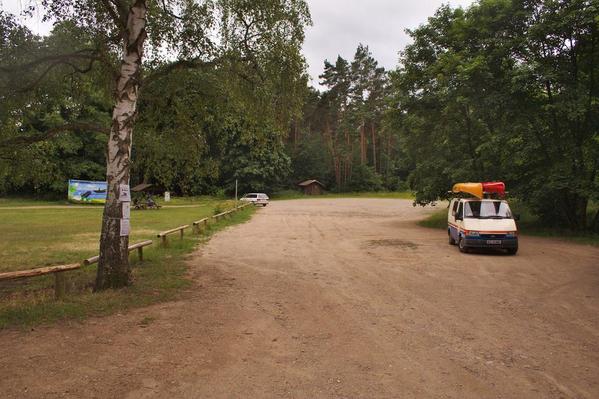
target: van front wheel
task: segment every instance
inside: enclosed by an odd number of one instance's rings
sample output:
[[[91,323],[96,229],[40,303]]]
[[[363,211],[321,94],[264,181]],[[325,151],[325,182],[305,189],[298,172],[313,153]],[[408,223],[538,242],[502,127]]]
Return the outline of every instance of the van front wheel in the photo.
[[[459,239],[458,237],[458,247],[461,253],[466,253],[468,252],[468,248],[465,246],[464,239],[460,237]]]
[[[451,235],[452,234],[448,232],[448,241],[449,245],[456,245],[456,242]]]

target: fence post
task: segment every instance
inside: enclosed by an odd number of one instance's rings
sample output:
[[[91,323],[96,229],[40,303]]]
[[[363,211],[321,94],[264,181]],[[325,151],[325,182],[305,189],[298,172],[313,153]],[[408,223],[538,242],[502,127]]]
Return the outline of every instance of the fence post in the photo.
[[[184,233],[184,229],[181,229],[180,232],[180,238],[182,241]]]
[[[138,255],[138,259],[141,263],[143,260],[143,247],[139,247],[138,249],[137,247]]]
[[[161,242],[163,247],[167,247],[168,246],[167,243],[167,237],[168,236],[164,235],[162,236],[161,237]]]
[[[60,299],[64,298],[65,294],[65,279],[64,272],[56,272],[54,273],[55,277],[55,299]]]

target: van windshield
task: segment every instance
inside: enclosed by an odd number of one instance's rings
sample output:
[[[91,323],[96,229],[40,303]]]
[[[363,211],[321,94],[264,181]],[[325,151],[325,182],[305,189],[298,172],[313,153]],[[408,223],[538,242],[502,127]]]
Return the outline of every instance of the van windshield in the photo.
[[[507,202],[497,201],[467,201],[464,205],[464,217],[467,218],[490,219],[512,219],[512,214]]]

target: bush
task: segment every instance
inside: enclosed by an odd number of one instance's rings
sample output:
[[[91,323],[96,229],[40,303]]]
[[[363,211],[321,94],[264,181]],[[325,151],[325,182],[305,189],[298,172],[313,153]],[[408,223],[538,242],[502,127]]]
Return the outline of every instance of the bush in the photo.
[[[371,167],[364,165],[359,165],[353,169],[353,172],[349,183],[348,188],[351,191],[359,192],[364,191],[379,191],[383,189],[383,184],[381,176],[377,173]]]

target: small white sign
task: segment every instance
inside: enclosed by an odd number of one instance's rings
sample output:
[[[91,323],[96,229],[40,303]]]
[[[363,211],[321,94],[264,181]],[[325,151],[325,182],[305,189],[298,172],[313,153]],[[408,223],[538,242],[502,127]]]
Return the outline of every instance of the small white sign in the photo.
[[[123,202],[122,205],[122,218],[125,219],[130,219],[130,202]]]
[[[166,202],[170,202],[171,198],[170,193],[169,191],[165,191],[164,194],[164,201]]]
[[[120,236],[128,236],[130,232],[130,220],[128,219],[121,219],[120,222]]]
[[[122,184],[120,185],[119,186],[119,201],[122,202],[131,202],[130,188],[128,184]]]

